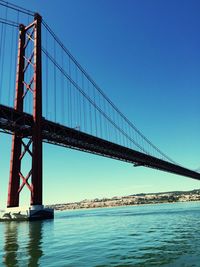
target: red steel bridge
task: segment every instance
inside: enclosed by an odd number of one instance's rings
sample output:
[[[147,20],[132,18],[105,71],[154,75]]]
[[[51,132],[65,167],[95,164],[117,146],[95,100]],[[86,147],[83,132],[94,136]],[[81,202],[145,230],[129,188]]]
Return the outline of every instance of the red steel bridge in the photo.
[[[0,0],[0,123],[1,132],[12,135],[12,145],[10,165],[10,172],[7,207],[18,207],[20,193],[25,186],[30,190],[31,200],[30,205],[42,205],[42,146],[43,142],[96,154],[134,164],[136,166],[142,166],[164,171],[200,180],[200,173],[186,168],[176,163],[146,138],[119,110],[75,59],[40,15],[4,1]],[[29,169],[27,169],[27,157],[29,164]]]

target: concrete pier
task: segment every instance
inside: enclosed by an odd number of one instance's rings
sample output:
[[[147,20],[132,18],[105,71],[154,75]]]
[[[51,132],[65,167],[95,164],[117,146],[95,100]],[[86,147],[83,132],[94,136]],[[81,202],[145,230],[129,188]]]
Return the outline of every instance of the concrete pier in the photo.
[[[54,217],[54,209],[48,208],[46,208],[42,205],[33,205],[35,206],[25,207],[18,207],[8,208],[5,210],[0,212],[0,221],[31,221],[38,220],[53,219]]]

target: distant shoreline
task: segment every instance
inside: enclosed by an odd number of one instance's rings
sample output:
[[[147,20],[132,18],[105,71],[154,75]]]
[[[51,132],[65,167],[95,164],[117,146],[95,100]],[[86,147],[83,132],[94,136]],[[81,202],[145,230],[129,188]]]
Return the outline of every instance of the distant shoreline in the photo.
[[[187,203],[195,202],[200,203],[200,200],[193,200],[191,201],[185,201],[169,202],[154,203],[148,204],[143,204],[129,205],[113,206],[100,207],[92,208],[83,208],[67,209],[62,209],[64,210],[58,209],[54,209],[58,212],[69,211],[74,211],[78,210],[77,211],[85,210],[102,209],[116,208],[125,207],[131,207],[148,206],[155,205],[166,204],[164,205],[170,204]],[[47,205],[48,207],[50,206],[48,205]],[[52,204],[51,207],[53,206]]]
[[[77,202],[47,205],[49,207],[59,211],[72,210],[78,209],[81,210],[99,208],[108,208],[128,206],[139,206],[143,205],[162,204],[178,203],[185,202],[200,201],[200,189],[195,189],[197,190],[185,191],[166,192],[162,193],[148,193],[144,194],[144,193],[126,196],[121,197],[117,196],[110,198],[106,198],[98,199],[98,198],[91,200],[85,200]]]

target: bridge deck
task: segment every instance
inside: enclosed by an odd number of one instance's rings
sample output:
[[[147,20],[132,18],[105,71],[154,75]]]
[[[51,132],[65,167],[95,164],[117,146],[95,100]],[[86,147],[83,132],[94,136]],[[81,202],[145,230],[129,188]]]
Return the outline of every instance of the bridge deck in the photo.
[[[192,170],[183,167],[157,158],[110,142],[90,135],[82,132],[47,120],[43,118],[42,127],[42,135],[43,141],[52,144],[71,148],[115,159],[135,164],[137,166],[143,166],[153,168],[164,171],[188,177],[195,179],[200,180],[200,174]],[[31,137],[33,121],[33,117],[26,113],[21,113],[17,111],[12,108],[0,105],[0,129],[6,132],[11,134],[15,133],[21,136],[29,138]]]

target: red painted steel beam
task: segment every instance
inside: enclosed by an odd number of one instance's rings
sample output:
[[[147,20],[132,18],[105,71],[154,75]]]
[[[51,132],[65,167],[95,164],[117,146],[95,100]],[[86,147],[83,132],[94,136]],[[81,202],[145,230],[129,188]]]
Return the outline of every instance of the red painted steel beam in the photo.
[[[7,206],[10,207],[14,207],[19,206],[19,196],[18,189],[20,185],[20,174],[21,162],[20,158],[21,152],[21,144],[22,138],[14,134],[12,140],[11,158],[10,163],[10,173],[8,189],[8,193]],[[16,84],[16,91],[15,106],[15,110],[22,112],[23,110],[23,92],[24,70],[23,72],[25,62],[24,61],[25,49],[24,51],[25,39],[25,30],[24,25],[20,25],[19,39],[18,48],[18,59],[17,63]]]
[[[41,132],[42,114],[42,76],[41,41],[41,25],[42,19],[39,14],[35,14],[35,22],[34,45],[34,63],[35,67],[34,72],[34,81],[33,104],[33,119],[34,123],[33,128],[33,134],[32,138],[33,142],[32,147],[33,145],[32,158],[32,185],[33,189],[32,194],[31,205],[42,205],[42,136]]]

